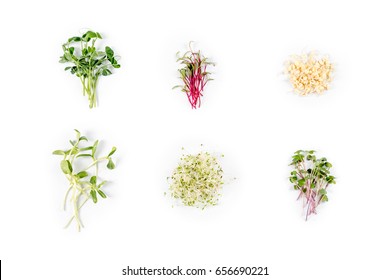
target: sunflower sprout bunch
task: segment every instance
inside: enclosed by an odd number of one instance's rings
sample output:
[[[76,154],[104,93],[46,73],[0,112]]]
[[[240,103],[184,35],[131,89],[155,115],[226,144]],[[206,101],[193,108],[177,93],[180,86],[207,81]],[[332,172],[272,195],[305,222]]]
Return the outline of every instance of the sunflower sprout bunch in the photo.
[[[83,224],[80,218],[80,209],[85,205],[87,201],[91,199],[94,203],[98,203],[98,197],[105,198],[107,197],[102,189],[106,182],[101,180],[98,174],[100,162],[107,162],[106,167],[111,170],[115,168],[115,165],[111,157],[115,153],[116,149],[114,146],[106,156],[98,157],[96,153],[98,148],[99,141],[96,141],[91,145],[86,137],[81,135],[79,131],[75,129],[76,135],[76,140],[70,140],[71,147],[67,150],[57,150],[52,153],[55,155],[63,156],[59,166],[68,181],[69,186],[64,199],[64,210],[66,210],[66,205],[69,203],[73,209],[73,214],[65,228],[69,226],[74,219],[75,221],[79,232]],[[80,160],[83,158],[88,161]]]
[[[207,152],[202,151],[196,154],[192,154],[182,155],[182,156],[178,165],[174,170],[172,176],[168,177],[169,183],[169,190],[172,197],[181,201],[186,206],[192,206],[203,209],[208,206],[214,206],[218,203],[218,199],[224,183],[222,168],[218,162],[218,158]]]
[[[83,89],[83,95],[87,95],[89,102],[89,107],[92,108],[97,106],[97,101],[96,90],[99,76],[107,76],[112,74],[112,69],[121,67],[120,66],[117,61],[117,57],[114,55],[114,51],[110,47],[106,46],[104,51],[98,49],[95,45],[96,41],[103,38],[98,32],[88,31],[80,37],[78,36],[69,38],[67,42],[62,45],[64,54],[60,58],[60,63],[68,63],[72,65],[65,68],[65,71],[70,71],[70,73],[76,75],[81,81]]]
[[[332,184],[336,184],[335,177],[330,174],[330,171],[332,164],[328,162],[326,158],[317,159],[314,150],[308,151],[298,150],[292,157],[292,161],[290,165],[294,167],[289,178],[290,182],[294,184],[294,189],[299,191],[298,199],[302,199],[304,208],[306,213],[306,221],[309,215],[317,213],[316,208],[320,203],[328,201],[327,188]]]
[[[192,42],[189,43],[189,50],[181,56],[179,51],[177,54],[177,61],[184,66],[179,70],[181,80],[183,81],[183,85],[176,85],[173,89],[177,88],[181,88],[182,92],[186,93],[188,99],[193,109],[199,108],[201,104],[201,97],[203,96],[203,92],[204,88],[208,82],[212,80],[208,71],[207,73],[207,67],[211,65],[215,67],[215,64],[207,60],[209,59],[202,55],[200,51],[193,51],[191,45]]]

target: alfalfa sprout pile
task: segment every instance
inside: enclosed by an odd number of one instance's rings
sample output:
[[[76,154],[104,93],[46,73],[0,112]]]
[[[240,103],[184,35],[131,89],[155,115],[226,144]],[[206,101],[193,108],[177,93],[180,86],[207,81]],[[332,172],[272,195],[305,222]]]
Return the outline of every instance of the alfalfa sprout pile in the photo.
[[[222,187],[224,183],[223,170],[218,161],[218,157],[214,156],[208,152],[202,151],[196,154],[192,154],[182,155],[179,162],[172,175],[168,177],[170,194],[175,199],[180,200],[183,205],[197,207],[203,209],[208,206],[213,206],[218,203],[218,199],[221,194]]]

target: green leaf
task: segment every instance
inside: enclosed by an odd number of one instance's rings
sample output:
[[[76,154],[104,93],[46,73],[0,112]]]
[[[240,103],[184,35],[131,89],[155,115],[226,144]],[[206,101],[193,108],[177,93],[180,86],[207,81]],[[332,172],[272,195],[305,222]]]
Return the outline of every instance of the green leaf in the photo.
[[[302,162],[304,159],[304,155],[298,154],[295,155],[291,158],[293,158],[293,162],[294,164],[297,163]]]
[[[90,183],[93,185],[96,185],[96,180],[97,180],[96,176],[92,176],[90,179]]]
[[[91,196],[94,203],[97,203],[97,198],[96,191],[95,190],[91,190],[90,193]]]
[[[81,38],[79,37],[71,37],[73,38],[69,38],[68,40],[69,44],[71,42],[77,42],[81,41]]]
[[[77,174],[77,175],[80,179],[88,176],[88,173],[86,171],[82,171]]]
[[[86,33],[82,35],[82,38],[87,39],[87,40],[92,38],[96,38],[97,36],[97,34],[95,32],[91,31],[87,31]]]
[[[111,158],[110,157],[108,164],[107,163],[107,168],[111,170],[115,168],[115,164],[113,162]]]
[[[95,47],[88,47],[87,49],[89,53],[94,53],[96,49]],[[95,65],[94,63],[93,65]]]
[[[63,173],[67,174],[71,174],[73,170],[71,163],[70,164],[69,160],[62,160],[60,164],[61,168],[63,172]]]
[[[327,178],[326,176],[326,181],[329,182],[330,182],[336,178],[333,176],[328,176]]]
[[[319,169],[321,170],[319,171],[322,176],[326,177],[327,175],[328,172],[329,174],[329,171],[323,169]]]
[[[103,69],[102,74],[103,76],[107,76],[112,74],[112,72],[108,69]]]
[[[97,147],[99,142],[97,139],[94,143],[92,150],[92,157],[94,157],[96,152]]]
[[[306,181],[304,180],[306,179],[300,179],[299,181],[298,179],[298,184],[300,187],[304,186]]]
[[[70,70],[71,74],[75,74],[77,71],[77,67],[71,67],[71,72]]]
[[[324,195],[321,200],[321,202],[327,202],[328,200],[328,199],[327,195]]]
[[[82,136],[78,139],[81,141],[84,141],[82,140],[87,141],[89,140],[84,136]]]
[[[70,53],[64,53],[64,58],[68,61],[72,61],[72,57]]]
[[[107,56],[109,59],[113,58],[114,54],[114,52],[110,47],[106,46],[105,49],[105,53],[106,51]]]
[[[320,194],[318,195],[326,195],[327,193],[328,192],[324,189],[320,189],[318,193]]]
[[[332,164],[328,162],[326,162],[325,165],[326,167],[331,168],[332,166]]]
[[[77,154],[77,158],[82,157],[92,157],[92,155],[88,154],[79,154],[78,156]]]
[[[103,191],[99,190],[97,190],[97,191],[102,198],[107,198],[107,197]]]
[[[65,155],[65,152],[61,150],[55,150],[55,152],[54,150],[52,154],[55,155]]]
[[[113,147],[111,151],[108,155],[107,157],[109,157],[115,153],[116,149],[116,147]]]
[[[290,178],[290,182],[293,183],[295,183],[297,180],[297,176],[291,176]]]
[[[90,147],[80,148],[80,151],[85,151],[94,149],[93,148],[93,146],[88,146]]]
[[[78,153],[78,149],[77,148],[73,148],[64,152],[66,153],[64,154],[71,155],[69,154],[74,155]]]
[[[327,184],[335,184],[336,183],[335,178],[334,176],[329,176],[325,178],[327,179],[325,180],[329,183]]]

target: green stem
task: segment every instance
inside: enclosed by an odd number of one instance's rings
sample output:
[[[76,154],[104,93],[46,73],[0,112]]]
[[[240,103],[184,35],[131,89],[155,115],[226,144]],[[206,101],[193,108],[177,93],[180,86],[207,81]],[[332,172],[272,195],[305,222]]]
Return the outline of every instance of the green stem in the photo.
[[[95,161],[86,168],[82,171],[87,171],[88,169],[92,167],[99,162],[108,159],[105,157],[97,159]]]
[[[85,78],[84,77],[80,77],[81,82],[83,87],[83,96],[85,96],[86,91],[85,82]]]
[[[65,212],[66,208],[66,204],[67,198],[69,194],[70,190],[71,192],[72,186],[72,184],[67,191],[65,196],[64,201],[63,208]]]
[[[94,107],[97,107],[97,98],[96,91],[98,78],[97,75],[94,79],[93,85],[94,99]]]
[[[91,197],[87,197],[84,201],[78,208],[78,210],[80,210],[90,198]],[[66,229],[71,223],[75,217],[74,215],[73,215],[65,226]]]

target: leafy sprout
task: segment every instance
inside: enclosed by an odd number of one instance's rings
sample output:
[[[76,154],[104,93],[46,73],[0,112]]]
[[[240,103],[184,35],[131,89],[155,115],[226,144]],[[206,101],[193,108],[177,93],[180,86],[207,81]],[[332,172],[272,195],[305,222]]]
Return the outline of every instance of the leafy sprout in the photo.
[[[95,141],[92,145],[88,144],[88,140],[85,136],[81,136],[80,131],[76,130],[76,140],[70,140],[71,148],[67,150],[55,150],[52,154],[62,156],[60,167],[69,183],[69,187],[65,195],[64,202],[64,211],[69,199],[69,203],[73,208],[73,215],[65,227],[69,226],[74,219],[75,219],[79,232],[83,224],[80,218],[80,210],[90,198],[95,203],[97,203],[99,197],[104,198],[108,197],[102,190],[107,181],[100,180],[98,173],[99,162],[107,161],[106,167],[111,170],[115,168],[115,165],[111,157],[116,151],[116,147],[113,147],[107,155],[102,157],[98,157],[97,153],[99,141]],[[82,157],[83,158],[91,162],[83,165]],[[81,144],[85,142],[85,146]]]
[[[96,41],[103,38],[98,32],[88,31],[80,37],[72,37],[62,46],[64,54],[60,58],[60,63],[68,63],[72,65],[65,68],[65,71],[70,71],[70,73],[76,75],[81,81],[83,88],[83,95],[87,95],[89,102],[89,107],[92,108],[97,106],[97,101],[96,90],[99,77],[111,75],[113,68],[119,68],[120,66],[117,61],[117,57],[115,56],[114,52],[110,47],[106,46],[104,51],[98,49],[95,45]]]
[[[320,203],[328,201],[327,188],[332,184],[336,184],[335,177],[330,174],[330,170],[332,165],[325,157],[317,159],[313,150],[307,151],[299,150],[294,153],[291,164],[294,168],[289,177],[290,182],[294,185],[294,189],[299,191],[298,199],[303,199],[304,207],[306,210],[306,221],[309,215],[317,213],[316,208]]]
[[[183,82],[183,85],[176,85],[173,89],[177,88],[181,88],[181,91],[186,93],[189,102],[194,109],[199,108],[201,104],[201,97],[203,96],[203,92],[204,88],[208,82],[212,80],[210,77],[210,72],[207,72],[207,68],[209,65],[216,66],[213,62],[208,61],[208,59],[202,55],[200,51],[196,52],[192,50],[191,43],[190,41],[189,46],[189,50],[181,56],[179,51],[177,54],[177,61],[184,66],[178,70],[180,74],[180,78]]]
[[[187,206],[193,206],[204,209],[207,206],[213,206],[217,204],[224,182],[223,177],[223,171],[216,157],[207,152],[199,152],[198,154],[190,155],[182,155],[182,156],[178,165],[174,170],[172,176],[168,177],[169,183],[169,190],[173,198],[181,200],[182,203]]]

